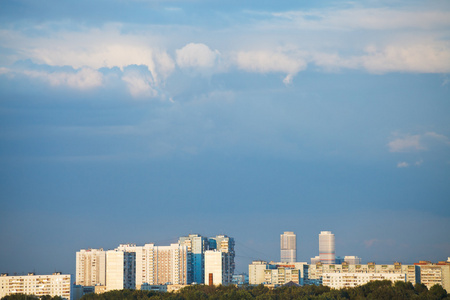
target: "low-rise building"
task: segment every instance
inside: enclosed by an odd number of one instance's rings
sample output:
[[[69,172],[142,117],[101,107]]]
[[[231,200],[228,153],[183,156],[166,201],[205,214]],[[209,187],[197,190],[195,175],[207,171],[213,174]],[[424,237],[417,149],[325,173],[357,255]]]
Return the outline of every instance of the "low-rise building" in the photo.
[[[406,274],[402,273],[356,273],[352,272],[350,273],[345,272],[345,273],[323,273],[322,285],[330,287],[335,289],[348,288],[352,288],[358,286],[363,285],[372,281],[381,280],[389,280],[393,282],[398,281],[406,282]]]
[[[309,269],[308,278],[305,284],[314,284],[318,285],[323,284],[323,277],[325,273],[371,273],[382,274],[405,274],[406,281],[414,284],[419,282],[419,268],[414,265],[404,265],[400,263],[378,265],[374,263],[362,264],[348,264],[346,261],[341,264],[326,264],[318,263],[314,265],[310,265]]]
[[[271,285],[283,285],[291,281],[295,282],[296,284],[303,285],[305,281],[308,277],[308,269],[309,267],[306,262],[293,262],[289,263],[281,262],[268,262],[260,260],[257,260],[252,262],[249,266],[249,284],[256,285],[260,284]]]
[[[0,279],[0,298],[13,294],[24,294],[35,295],[39,297],[46,296],[59,296],[65,299],[70,300],[71,298],[71,274],[62,274],[58,272],[51,275],[35,275],[33,272],[23,276],[8,276],[8,274],[1,274]]]

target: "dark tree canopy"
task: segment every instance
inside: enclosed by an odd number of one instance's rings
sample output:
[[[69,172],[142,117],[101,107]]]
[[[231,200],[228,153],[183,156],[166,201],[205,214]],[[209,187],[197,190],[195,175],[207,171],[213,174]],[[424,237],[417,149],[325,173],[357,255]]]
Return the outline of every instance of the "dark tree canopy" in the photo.
[[[186,287],[177,292],[164,293],[152,291],[132,290],[120,290],[112,291],[101,294],[88,294],[82,297],[82,300],[204,300],[248,300],[252,299],[263,300],[289,300],[298,299],[302,300],[327,299],[333,299],[340,300],[347,299],[351,300],[370,299],[392,299],[396,300],[409,299],[427,300],[442,299],[450,299],[450,297],[445,289],[441,285],[436,285],[428,290],[426,286],[422,284],[417,284],[413,286],[411,283],[401,282],[392,283],[391,281],[375,281],[358,287],[336,290],[323,286],[307,285],[309,286],[289,286],[270,289],[262,285],[237,287],[233,285],[227,286],[220,286],[194,285]],[[16,294],[4,297],[0,300],[36,300],[40,298],[31,295]],[[55,297],[45,296],[41,299],[48,300],[61,300],[61,297]]]

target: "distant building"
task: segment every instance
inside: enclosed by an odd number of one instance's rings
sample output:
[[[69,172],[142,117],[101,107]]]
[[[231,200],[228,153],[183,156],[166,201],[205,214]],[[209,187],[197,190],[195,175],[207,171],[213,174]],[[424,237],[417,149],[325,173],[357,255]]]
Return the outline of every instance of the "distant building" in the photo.
[[[320,261],[324,264],[334,264],[335,262],[335,238],[334,234],[331,233],[331,231],[322,231],[319,235],[319,253]]]
[[[226,257],[226,253],[216,250],[206,250],[205,253],[205,276],[206,280],[205,284],[210,285],[226,285],[231,283],[232,275],[228,274],[229,269],[227,268]]]
[[[136,283],[135,284],[136,274],[136,253],[132,252],[130,248],[126,249],[121,244],[117,249],[113,250],[108,250],[106,258],[106,268],[107,272],[106,281],[106,291],[114,290],[131,289],[135,289]],[[127,250],[131,251],[129,252],[125,250]]]
[[[59,296],[64,299],[71,300],[71,275],[57,272],[50,275],[35,275],[33,272],[23,276],[8,276],[8,274],[1,274],[0,279],[0,298],[14,294],[22,294],[35,295],[39,297],[46,296]]]
[[[232,276],[232,284],[239,286],[241,286],[249,283],[249,278],[247,274],[236,274]]]
[[[103,251],[103,249],[82,249],[76,253],[76,285],[89,286],[102,285],[106,285],[106,251]]]
[[[292,282],[299,285],[300,283],[301,278],[300,274],[300,270],[294,268],[290,268],[281,267],[274,269],[268,269],[264,271],[265,277],[265,282],[266,284],[278,286],[283,285],[287,283]]]
[[[292,281],[297,284],[302,285],[304,284],[304,279],[308,277],[308,269],[309,267],[306,262],[284,263],[286,262],[272,262],[268,263],[265,261],[258,260],[253,262],[249,266],[249,284],[254,285],[263,284],[273,286],[273,287],[286,284],[290,281]]]
[[[144,284],[152,285],[171,284],[184,285],[191,282],[190,275],[190,261],[191,255],[188,251],[187,246],[173,243],[169,246],[156,246],[153,244],[147,244],[140,247],[136,247],[136,284],[138,287]]]
[[[91,293],[95,293],[95,286],[89,286],[77,285],[73,285],[72,288],[72,293],[71,291],[72,299],[70,300],[77,300],[81,299],[84,295]]]
[[[259,260],[254,260],[249,266],[249,284],[252,285],[256,285],[261,284],[265,282],[265,275],[264,271],[267,269],[273,269],[277,267],[274,265],[272,265],[265,261]]]
[[[209,244],[208,239],[197,234],[190,234],[186,237],[180,237],[178,243],[187,247],[187,251],[191,253],[191,263],[190,272],[193,273],[189,276],[192,282],[202,284],[205,282],[204,273],[204,252],[209,249]]]
[[[447,262],[443,261],[436,263],[432,263],[428,261],[421,261],[418,263],[414,263],[415,266],[419,267],[420,273],[420,282],[427,286],[429,290],[433,285],[437,284],[442,286],[450,294],[450,257]]]
[[[223,235],[216,235],[218,236],[209,238],[209,247],[210,251],[215,250],[219,251],[223,253],[223,273],[222,284],[230,284],[232,281],[232,277],[234,273],[235,267],[235,243],[234,238]],[[205,251],[205,284],[209,284],[209,274],[206,269],[207,268],[206,253]],[[211,253],[210,256],[214,256]]]
[[[323,284],[323,279],[325,274],[334,273],[353,273],[370,274],[374,273],[379,274],[405,274],[405,280],[414,284],[419,282],[419,267],[412,265],[404,265],[400,263],[397,263],[389,265],[378,265],[374,263],[362,264],[349,264],[344,262],[341,264],[325,264],[319,263],[309,266],[308,280],[304,284],[314,284],[318,285]]]
[[[296,262],[297,257],[296,236],[293,232],[289,231],[287,231],[280,235],[280,261],[283,262]]]
[[[336,289],[348,288],[352,288],[358,286],[363,285],[369,282],[379,280],[389,280],[393,282],[398,281],[406,282],[406,274],[402,273],[349,273],[324,273],[323,276],[322,285],[330,287]]]

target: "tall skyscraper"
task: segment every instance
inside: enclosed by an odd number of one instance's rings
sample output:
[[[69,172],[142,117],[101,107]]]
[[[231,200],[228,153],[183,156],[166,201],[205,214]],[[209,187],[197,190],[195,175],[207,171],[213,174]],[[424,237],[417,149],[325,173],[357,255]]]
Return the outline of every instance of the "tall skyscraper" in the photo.
[[[296,262],[297,251],[296,248],[296,236],[293,232],[287,231],[280,235],[280,252],[281,250],[280,257],[280,261],[283,262]]]
[[[182,246],[186,246],[189,253],[191,253],[191,266],[190,270],[192,274],[191,275],[192,282],[195,282],[199,284],[204,284],[204,253],[209,247],[208,239],[197,234],[190,234],[186,237],[180,237],[178,243]]]
[[[335,238],[334,234],[331,233],[331,231],[322,231],[319,235],[319,253],[320,261],[324,264],[335,264]]]
[[[76,253],[76,284],[86,286],[102,285],[106,285],[106,251],[103,251],[103,249],[82,249]]]

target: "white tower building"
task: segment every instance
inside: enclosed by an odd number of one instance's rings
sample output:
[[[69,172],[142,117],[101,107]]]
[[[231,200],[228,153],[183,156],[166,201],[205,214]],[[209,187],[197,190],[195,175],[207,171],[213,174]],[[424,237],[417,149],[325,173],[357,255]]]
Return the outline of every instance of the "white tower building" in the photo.
[[[106,251],[103,251],[103,249],[82,249],[76,253],[76,284],[86,286],[102,285],[106,285]]]
[[[296,262],[297,251],[296,248],[296,236],[293,232],[287,231],[280,235],[280,261],[283,262]]]
[[[131,289],[135,289],[136,267],[136,252],[129,252],[117,249],[113,250],[108,250],[106,257],[106,268],[107,272],[106,281],[106,291],[114,290]]]
[[[320,261],[324,264],[335,264],[335,238],[334,234],[331,233],[331,231],[322,231],[319,235],[319,253]]]

